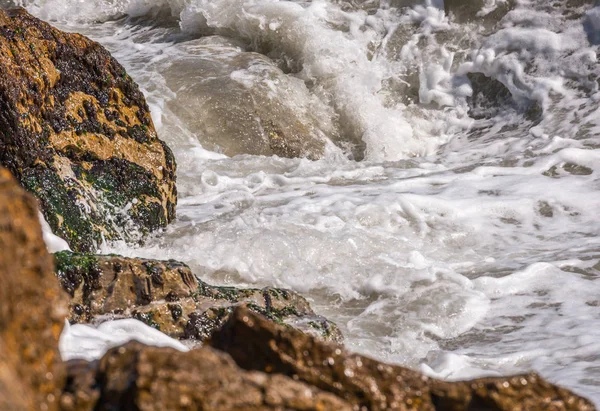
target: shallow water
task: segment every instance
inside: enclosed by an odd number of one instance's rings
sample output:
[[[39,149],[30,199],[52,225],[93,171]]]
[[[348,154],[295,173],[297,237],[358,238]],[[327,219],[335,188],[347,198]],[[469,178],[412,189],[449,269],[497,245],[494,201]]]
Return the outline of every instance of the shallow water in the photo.
[[[463,14],[447,18],[441,1],[116,0],[112,1],[22,0],[31,12],[67,30],[82,32],[107,47],[145,91],[159,134],[172,148],[178,161],[179,220],[140,249],[113,243],[102,250],[152,258],[173,258],[186,262],[206,281],[223,284],[288,287],[309,296],[317,312],[340,324],[349,348],[377,358],[413,367],[442,378],[457,379],[533,370],[600,403],[600,136],[599,81],[600,8],[589,1],[491,0],[472,24]],[[279,158],[270,154],[264,138],[270,124],[307,141],[306,154],[321,160]]]

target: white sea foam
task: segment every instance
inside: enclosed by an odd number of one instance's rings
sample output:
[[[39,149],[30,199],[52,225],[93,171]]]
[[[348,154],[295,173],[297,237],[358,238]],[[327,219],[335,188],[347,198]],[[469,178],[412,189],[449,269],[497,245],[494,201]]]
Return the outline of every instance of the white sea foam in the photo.
[[[45,219],[42,213],[38,213],[38,215],[42,229],[43,238],[47,248],[48,252],[53,253],[61,251],[70,250],[68,243],[63,239],[54,234],[53,233],[51,228]]]
[[[135,319],[122,319],[103,322],[96,327],[91,325],[80,324],[70,325],[67,320],[59,341],[59,349],[63,360],[82,359],[90,361],[99,359],[110,349],[124,344],[133,340],[149,345],[173,348],[184,352],[189,350],[185,345],[167,336],[161,332]]]
[[[109,47],[145,91],[160,134],[173,148],[178,161],[178,221],[142,248],[106,244],[104,250],[137,256],[173,258],[187,262],[206,281],[228,284],[290,287],[310,297],[317,311],[339,323],[351,349],[421,369],[433,375],[453,379],[536,370],[547,378],[599,400],[600,361],[598,357],[600,246],[600,178],[600,132],[598,48],[598,7],[552,4],[539,0],[522,1],[501,20],[483,28],[477,22],[460,25],[444,17],[440,2],[394,1],[356,5],[352,2],[248,0],[123,2],[90,2],[73,12],[72,1],[27,2],[31,10],[93,37]],[[266,96],[285,96],[281,102],[315,118],[316,127],[337,146],[321,161],[243,155],[228,157],[208,149],[207,131],[196,127],[181,107],[200,118],[205,112],[188,90],[201,88],[202,68],[217,64],[232,82],[258,90]],[[236,64],[236,57],[249,52],[263,53],[279,68],[274,79]],[[173,88],[172,71],[181,61],[197,63],[196,68],[178,73],[184,82]],[[473,95],[479,88],[468,79],[475,72],[485,76],[479,90],[490,91],[483,99]],[[133,16],[145,15],[142,26],[135,20],[108,21],[128,13]],[[367,161],[355,162],[347,159],[349,153],[364,154]],[[481,17],[502,2],[487,1]]]

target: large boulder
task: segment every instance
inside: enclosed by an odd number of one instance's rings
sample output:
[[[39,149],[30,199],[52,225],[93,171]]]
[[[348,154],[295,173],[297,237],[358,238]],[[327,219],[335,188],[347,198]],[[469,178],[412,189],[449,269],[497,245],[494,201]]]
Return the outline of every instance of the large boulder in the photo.
[[[6,169],[0,168],[0,410],[34,409],[45,410],[55,410],[64,381],[64,369],[58,349],[58,341],[67,313],[67,296],[60,288],[53,273],[53,258],[47,253],[38,219],[36,200],[22,189]]]
[[[56,271],[63,287],[71,295],[70,310],[70,321],[74,323],[89,323],[102,316],[111,315],[116,318],[136,318],[174,338],[204,340],[217,328],[226,321],[236,305],[244,305],[255,312],[259,313],[278,323],[288,325],[327,340],[341,341],[341,334],[334,324],[315,314],[306,300],[294,291],[271,288],[260,289],[211,286],[198,279],[187,265],[173,260],[163,261],[107,255],[80,254],[68,252],[55,253]]]
[[[450,383],[430,378],[410,369],[384,364],[364,356],[350,353],[337,344],[325,343],[291,329],[281,327],[247,310],[243,307],[238,307],[226,324],[214,333],[209,342],[212,346],[230,354],[240,367],[249,370],[256,370],[285,375],[336,395],[354,405],[356,409],[362,408],[372,410],[499,410],[593,410],[594,406],[588,401],[564,389],[551,384],[534,374],[502,378],[486,378],[465,382]]]
[[[111,350],[96,364],[71,363],[71,377],[61,400],[63,410],[228,410],[351,410],[350,405],[340,398],[317,388],[281,375],[270,375],[259,372],[241,370],[228,355],[208,347],[201,348],[184,353],[168,348],[148,347],[135,342]]]
[[[28,14],[24,9],[0,10],[0,164],[8,168],[27,189],[38,197],[45,217],[55,233],[65,239],[74,251],[94,251],[103,239],[123,239],[137,242],[149,231],[162,227],[175,218],[176,195],[174,158],[168,147],[158,138],[144,97],[135,83],[103,47],[81,35],[62,32]]]

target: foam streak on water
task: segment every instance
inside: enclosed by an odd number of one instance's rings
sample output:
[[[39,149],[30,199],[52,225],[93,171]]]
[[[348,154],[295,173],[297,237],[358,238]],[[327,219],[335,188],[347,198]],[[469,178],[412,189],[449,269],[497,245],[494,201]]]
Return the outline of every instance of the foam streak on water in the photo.
[[[399,0],[378,1],[174,0],[115,0],[111,1],[21,0],[30,10],[64,28],[83,32],[109,48],[146,92],[159,133],[172,146],[178,161],[179,220],[139,250],[115,243],[104,249],[129,255],[185,260],[206,282],[288,287],[310,296],[317,311],[339,323],[351,349],[451,379],[537,370],[545,377],[600,401],[600,238],[600,132],[598,48],[600,41],[600,9],[587,2],[520,0],[510,9],[511,2],[489,2],[473,23],[458,23],[444,14],[442,2]],[[265,116],[284,127],[299,127],[307,135],[327,140],[326,156],[318,161],[251,155],[224,156],[248,146],[248,137]]]

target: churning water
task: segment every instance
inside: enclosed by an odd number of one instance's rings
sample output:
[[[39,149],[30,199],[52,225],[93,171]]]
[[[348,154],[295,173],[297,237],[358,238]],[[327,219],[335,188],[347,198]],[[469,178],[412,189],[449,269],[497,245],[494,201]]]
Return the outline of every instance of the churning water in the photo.
[[[479,0],[481,7],[445,5],[453,12],[448,18],[442,1],[395,0],[20,0],[32,13],[64,29],[84,33],[107,47],[145,91],[159,134],[173,150],[178,161],[178,221],[139,249],[116,244],[103,249],[121,254],[186,261],[207,282],[236,285],[289,287],[310,298],[316,310],[341,325],[349,349],[452,380],[533,370],[600,403],[600,8],[586,0]],[[267,141],[272,129],[302,142],[304,160],[273,157]]]

